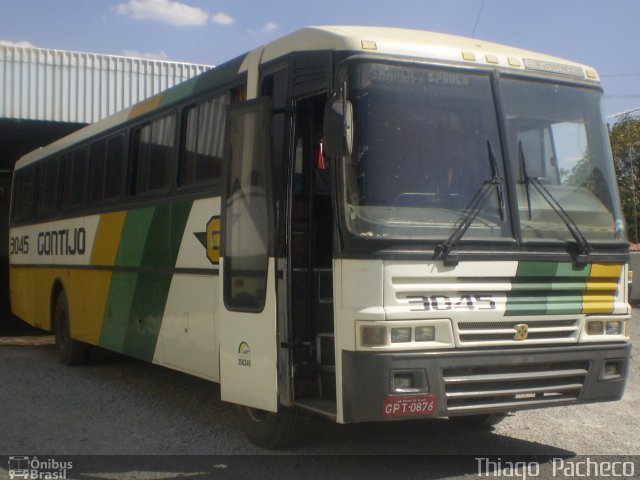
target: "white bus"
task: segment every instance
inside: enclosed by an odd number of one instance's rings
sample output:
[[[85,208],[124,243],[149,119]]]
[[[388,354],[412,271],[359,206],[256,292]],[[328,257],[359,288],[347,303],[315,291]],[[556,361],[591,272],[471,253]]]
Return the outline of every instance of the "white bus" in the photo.
[[[237,403],[242,425],[252,442],[271,449],[294,443],[309,412],[343,423],[448,417],[467,425],[488,426],[517,410],[621,399],[630,359],[626,284],[628,249],[606,128],[602,118],[600,77],[592,68],[562,59],[477,40],[412,30],[357,27],[316,27],[299,30],[21,158],[15,169],[10,236],[10,293],[13,312],[28,323],[55,332],[60,358],[67,364],[84,363],[95,345],[221,383],[221,400]]]

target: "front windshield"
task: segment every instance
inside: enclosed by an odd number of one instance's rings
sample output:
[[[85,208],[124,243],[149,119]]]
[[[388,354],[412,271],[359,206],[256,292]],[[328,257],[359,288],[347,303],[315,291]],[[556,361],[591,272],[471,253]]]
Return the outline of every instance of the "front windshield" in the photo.
[[[360,236],[379,237],[445,239],[450,235],[476,193],[493,177],[491,159],[493,154],[494,164],[502,165],[502,159],[495,107],[489,74],[459,69],[379,63],[357,63],[349,68],[349,96],[354,108],[355,140],[353,155],[344,161],[344,170],[347,226],[352,233]],[[465,234],[464,239],[511,238],[506,206],[500,206],[500,187],[496,187]]]
[[[547,239],[572,240],[566,225],[538,189],[533,187],[527,178],[539,182],[562,207],[588,240],[620,240],[624,235],[610,150],[600,110],[600,91],[572,86],[513,78],[502,78],[501,85],[512,171],[517,172],[517,200],[523,239]]]

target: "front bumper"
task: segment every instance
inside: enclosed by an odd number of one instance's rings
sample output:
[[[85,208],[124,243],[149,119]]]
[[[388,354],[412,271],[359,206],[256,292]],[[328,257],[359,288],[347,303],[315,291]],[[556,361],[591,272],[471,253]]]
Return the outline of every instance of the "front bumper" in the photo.
[[[426,374],[426,385],[419,385],[424,390],[409,395],[435,395],[436,405],[429,417],[504,412],[563,405],[619,400],[624,392],[630,360],[631,343],[616,344],[497,350],[380,353],[342,351],[343,423],[402,419],[406,417],[387,417],[383,415],[384,400],[397,394],[392,391],[393,373],[419,372],[418,378]],[[604,363],[616,365],[619,375],[604,375]]]

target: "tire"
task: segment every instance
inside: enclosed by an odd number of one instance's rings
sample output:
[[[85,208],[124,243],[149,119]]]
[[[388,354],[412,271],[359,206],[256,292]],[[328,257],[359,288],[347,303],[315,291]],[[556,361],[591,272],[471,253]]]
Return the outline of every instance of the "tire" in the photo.
[[[63,290],[58,296],[54,313],[54,328],[56,348],[58,352],[60,361],[65,365],[70,366],[86,364],[88,362],[90,354],[90,346],[86,343],[75,340],[71,337],[68,305],[65,292]]]
[[[264,449],[275,450],[292,446],[298,442],[304,432],[307,422],[307,418],[301,413],[291,409],[285,409],[277,414],[270,412],[240,405],[236,405],[236,409],[239,419],[241,427],[248,439],[255,445]]]
[[[496,413],[492,414],[471,415],[450,417],[449,418],[454,424],[462,427],[482,429],[489,429],[499,423],[507,417],[508,413]]]

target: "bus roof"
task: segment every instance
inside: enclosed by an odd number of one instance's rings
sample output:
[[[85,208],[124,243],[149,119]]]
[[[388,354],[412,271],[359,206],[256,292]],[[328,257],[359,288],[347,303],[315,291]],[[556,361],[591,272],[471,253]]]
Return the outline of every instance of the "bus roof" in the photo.
[[[351,51],[373,54],[394,55],[446,62],[462,62],[478,66],[483,65],[523,71],[533,71],[564,75],[583,80],[598,81],[599,77],[595,70],[588,66],[560,58],[476,39],[426,31],[383,27],[343,26],[318,26],[303,28],[261,47],[261,63],[266,63],[293,52],[314,51]],[[77,143],[114,128],[160,107],[175,103],[188,96],[201,93],[231,80],[242,70],[243,62],[249,55],[244,54],[102,120],[81,129],[53,143],[25,155],[15,164],[18,169],[63,150]]]

